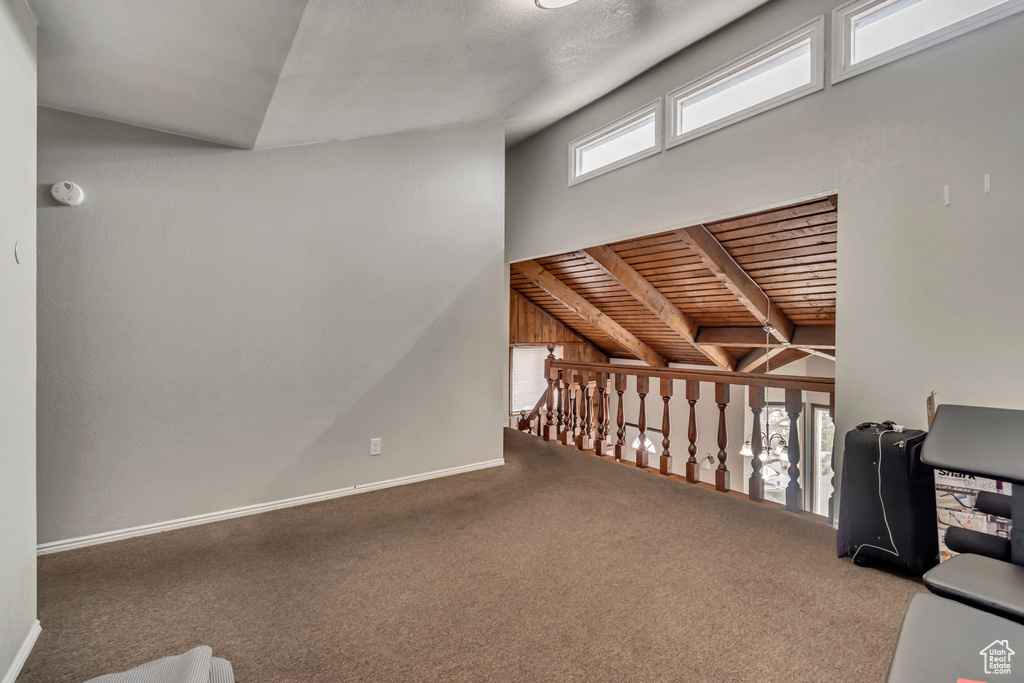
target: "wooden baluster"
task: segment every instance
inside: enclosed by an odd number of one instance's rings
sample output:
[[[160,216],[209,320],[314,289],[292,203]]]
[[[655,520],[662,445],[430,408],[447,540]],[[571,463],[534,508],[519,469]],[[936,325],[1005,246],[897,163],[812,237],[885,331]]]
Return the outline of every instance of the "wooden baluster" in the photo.
[[[568,371],[566,374],[566,393],[568,404],[567,411],[567,418],[565,428],[562,434],[562,444],[566,446],[573,446],[575,442],[576,410],[576,400],[574,384],[575,371]]]
[[[519,417],[517,421],[517,427],[519,431],[527,431],[527,427],[526,416],[528,415],[528,411],[524,409],[520,411]]]
[[[604,416],[605,414],[604,430],[609,447],[611,444],[611,434],[610,425],[611,419],[610,410],[611,380],[611,375],[608,375],[606,379],[607,384],[604,399],[605,403]]]
[[[597,388],[596,381],[588,384],[588,412],[587,433],[589,441],[589,446],[587,450],[593,450],[595,446],[597,431]]]
[[[660,392],[664,403],[662,425],[663,439],[662,444],[663,448],[663,452],[660,459],[660,473],[664,475],[670,475],[672,467],[672,459],[670,451],[670,418],[669,403],[672,396],[673,386],[673,381],[669,378],[660,378]]]
[[[637,376],[637,390],[640,401],[639,416],[638,421],[639,435],[638,446],[635,452],[635,461],[638,468],[644,468],[648,467],[648,458],[649,454],[646,447],[646,417],[645,398],[649,391],[649,377],[643,376],[641,377]]]
[[[589,373],[582,373],[580,381],[580,392],[581,402],[580,417],[581,421],[579,434],[577,438],[577,446],[579,450],[584,451],[590,450],[592,441],[593,403],[593,395],[590,386],[590,382]]]
[[[688,449],[689,456],[686,465],[686,479],[691,483],[699,482],[699,464],[696,458],[697,447],[696,443],[698,435],[697,422],[695,412],[695,407],[699,397],[699,382],[692,380],[686,380],[686,396],[689,406],[688,438],[689,442]]]
[[[574,417],[573,440],[573,445],[575,446],[578,433],[582,429],[584,405],[583,400],[583,387],[581,375],[577,373],[574,378]]]
[[[614,450],[614,457],[616,461],[621,461],[626,449],[624,438],[625,433],[623,401],[623,394],[627,386],[627,376],[623,374],[615,374],[615,388],[618,397],[617,412],[617,439]]]
[[[748,495],[750,500],[760,502],[764,500],[764,480],[762,474],[763,463],[761,459],[761,454],[764,448],[761,427],[761,415],[765,405],[765,389],[761,387],[749,386],[749,405],[753,414],[753,431],[751,437],[751,449],[753,453],[752,464],[752,472],[748,484]]]
[[[790,420],[788,447],[788,455],[790,466],[788,471],[790,480],[786,490],[786,508],[792,512],[803,512],[803,494],[800,482],[800,450],[798,421],[803,404],[801,391],[797,389],[786,389],[785,394],[785,408]]]
[[[719,463],[716,473],[716,491],[725,492],[730,491],[730,473],[727,466],[727,457],[728,433],[725,414],[730,398],[730,384],[716,383],[715,388],[716,400],[719,410],[718,443],[719,447],[718,457]]]
[[[564,383],[563,379],[564,371],[559,369],[556,383],[557,397],[557,412],[556,433],[560,436],[564,429],[565,414],[563,404],[563,395]]]
[[[555,360],[554,351],[555,346],[548,343],[547,348],[549,352],[545,362],[545,374],[547,382],[546,421],[542,420],[542,425],[545,421],[546,423],[542,432],[546,441],[553,441],[557,439],[557,430],[555,414],[554,395],[554,383],[557,376],[557,370],[551,367],[551,361]]]
[[[597,373],[597,380],[598,404],[597,427],[597,436],[595,444],[595,455],[602,456],[606,454],[607,438],[607,420],[606,395],[608,375],[604,373]]]
[[[831,462],[832,476],[830,482],[832,489],[828,502],[828,518],[830,523],[834,523],[835,517],[834,503],[835,493],[835,482],[836,478],[835,463],[835,394],[833,391],[830,395],[829,414],[833,424],[833,440],[831,454]]]
[[[580,378],[579,374],[575,372],[573,384],[573,421],[571,439],[571,445],[575,446],[576,440],[576,436],[580,427],[582,407]]]

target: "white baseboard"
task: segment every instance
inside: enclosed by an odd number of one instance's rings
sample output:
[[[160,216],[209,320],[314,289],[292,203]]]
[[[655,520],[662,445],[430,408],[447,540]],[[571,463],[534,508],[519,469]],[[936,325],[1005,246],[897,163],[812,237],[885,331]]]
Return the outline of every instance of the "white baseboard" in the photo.
[[[107,532],[41,544],[37,546],[37,555],[44,555],[146,535],[219,521],[328,500],[373,490],[382,489],[504,465],[503,458],[377,482],[357,485],[330,491],[248,506]]]
[[[16,655],[14,660],[0,683],[14,683],[21,671],[24,664],[32,650],[41,630],[40,622],[36,620],[31,627]]]

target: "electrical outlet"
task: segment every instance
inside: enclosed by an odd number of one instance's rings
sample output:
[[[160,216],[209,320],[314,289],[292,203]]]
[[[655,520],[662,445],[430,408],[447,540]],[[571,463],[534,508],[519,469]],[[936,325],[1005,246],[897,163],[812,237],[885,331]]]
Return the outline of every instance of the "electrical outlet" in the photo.
[[[372,438],[370,444],[370,455],[381,455],[382,442],[381,438]]]

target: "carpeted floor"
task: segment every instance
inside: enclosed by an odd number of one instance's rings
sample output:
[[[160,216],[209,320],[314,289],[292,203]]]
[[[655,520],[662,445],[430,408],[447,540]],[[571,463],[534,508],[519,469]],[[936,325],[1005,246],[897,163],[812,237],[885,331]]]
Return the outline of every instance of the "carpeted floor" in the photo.
[[[504,467],[42,557],[39,562],[39,616],[44,630],[17,683],[74,683],[207,643],[232,663],[243,683],[374,681],[715,681],[800,682],[883,681],[904,608],[918,583],[835,559],[832,529],[565,449],[507,430]]]

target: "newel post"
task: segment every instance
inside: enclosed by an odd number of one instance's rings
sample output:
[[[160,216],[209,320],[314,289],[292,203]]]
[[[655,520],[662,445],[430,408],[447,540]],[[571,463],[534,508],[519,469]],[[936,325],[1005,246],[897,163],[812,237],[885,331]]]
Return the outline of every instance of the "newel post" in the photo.
[[[715,386],[716,396],[716,403],[719,409],[718,442],[719,448],[718,457],[719,463],[716,473],[716,491],[725,492],[730,491],[730,473],[726,464],[728,455],[726,448],[728,444],[728,434],[725,414],[727,406],[730,400],[730,385],[717,382]]]
[[[689,483],[696,483],[699,479],[699,464],[696,458],[697,448],[696,442],[698,435],[695,407],[699,399],[699,382],[692,380],[685,380],[686,396],[689,406],[688,439],[689,443],[688,448],[689,456],[686,465],[686,478]]]
[[[790,512],[803,512],[803,494],[800,482],[800,433],[798,422],[803,404],[802,391],[795,389],[786,389],[785,394],[785,408],[790,421],[788,448],[788,456],[790,463],[788,472],[790,479],[786,491],[786,507]]]
[[[749,386],[749,405],[753,414],[753,431],[751,437],[751,449],[753,453],[752,464],[752,472],[748,483],[749,499],[756,502],[764,501],[764,480],[762,474],[763,463],[761,459],[761,454],[764,448],[761,427],[761,414],[765,407],[765,389],[761,387]]]

